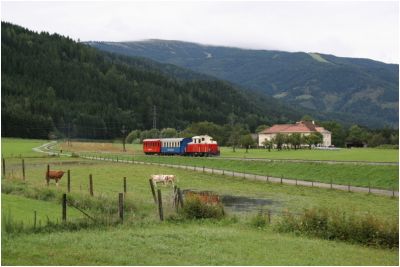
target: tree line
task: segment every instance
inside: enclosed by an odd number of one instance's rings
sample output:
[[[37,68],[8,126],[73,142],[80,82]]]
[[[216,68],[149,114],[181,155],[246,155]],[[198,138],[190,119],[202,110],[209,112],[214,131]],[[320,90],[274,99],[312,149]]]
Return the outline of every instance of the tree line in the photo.
[[[253,134],[247,125],[239,123],[219,125],[212,122],[205,121],[201,122],[192,123],[186,128],[181,131],[174,128],[170,128],[143,130],[132,130],[126,137],[126,143],[141,143],[144,139],[159,138],[190,137],[198,135],[210,135],[222,146],[231,146],[233,150],[238,147],[247,149],[257,147],[257,143],[256,134],[271,126],[263,124],[258,126]],[[398,130],[387,127],[372,130],[367,128],[356,125],[346,128],[337,122],[333,121],[318,121],[315,123],[332,132],[332,144],[336,147],[345,147],[347,143],[353,146],[383,147],[398,148],[399,140]],[[319,133],[313,133],[304,137],[298,133],[294,133],[289,135],[283,134],[278,134],[271,140],[266,140],[262,145],[269,150],[275,148],[279,150],[284,149],[299,149],[305,147],[309,149],[322,143],[323,136]],[[303,120],[310,116],[303,116]]]

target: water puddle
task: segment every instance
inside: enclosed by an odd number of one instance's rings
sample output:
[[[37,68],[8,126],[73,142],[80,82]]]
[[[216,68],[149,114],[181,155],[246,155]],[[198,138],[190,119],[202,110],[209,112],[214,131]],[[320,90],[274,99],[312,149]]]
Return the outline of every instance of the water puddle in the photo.
[[[271,208],[277,206],[279,202],[269,199],[257,198],[253,198],[241,196],[224,195],[222,196],[221,197],[221,201],[224,206],[232,211],[237,212],[249,212],[258,210]]]
[[[228,210],[234,212],[247,212],[258,211],[264,209],[273,209],[280,205],[280,202],[271,199],[259,198],[254,198],[242,196],[226,195],[219,195],[218,201]],[[183,189],[184,196],[188,196],[194,193],[204,196],[214,196],[218,195],[214,192],[210,191],[185,190]]]

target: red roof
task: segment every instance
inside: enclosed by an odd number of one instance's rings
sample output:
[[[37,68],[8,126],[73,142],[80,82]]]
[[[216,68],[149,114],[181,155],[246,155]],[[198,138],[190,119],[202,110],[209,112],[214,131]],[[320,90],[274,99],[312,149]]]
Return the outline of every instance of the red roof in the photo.
[[[301,121],[294,124],[278,124],[271,126],[273,127],[268,128],[261,132],[262,133],[266,134],[279,133],[306,133],[317,132],[315,131],[321,132],[325,130],[323,127],[317,127],[311,122],[305,121]]]

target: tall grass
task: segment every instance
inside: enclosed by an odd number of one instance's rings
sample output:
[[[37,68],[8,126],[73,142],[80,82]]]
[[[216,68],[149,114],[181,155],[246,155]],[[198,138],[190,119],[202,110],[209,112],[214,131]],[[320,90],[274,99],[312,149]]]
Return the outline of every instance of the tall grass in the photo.
[[[342,212],[325,209],[307,209],[301,216],[296,216],[288,212],[283,216],[276,226],[278,231],[285,232],[294,232],[298,234],[305,234],[331,240],[340,240],[372,246],[384,247],[389,248],[398,247],[399,243],[399,228],[397,220],[382,220],[370,214],[360,215],[355,215]]]
[[[76,193],[67,193],[67,202],[68,204],[84,210],[88,210],[100,214],[116,214],[118,211],[118,198],[111,198],[103,194],[99,194],[95,196],[84,195]],[[2,193],[18,195],[33,199],[48,201],[55,201],[61,204],[62,198],[62,193],[48,188],[29,187],[24,181],[14,179],[11,181],[3,181],[2,186]],[[131,200],[125,199],[124,202],[124,212],[135,212],[137,209],[135,205]]]
[[[187,219],[207,219],[211,218],[216,219],[220,219],[224,217],[225,213],[222,205],[211,205],[201,202],[201,200],[197,198],[190,198],[185,201],[185,205],[181,211],[181,215],[182,215]]]

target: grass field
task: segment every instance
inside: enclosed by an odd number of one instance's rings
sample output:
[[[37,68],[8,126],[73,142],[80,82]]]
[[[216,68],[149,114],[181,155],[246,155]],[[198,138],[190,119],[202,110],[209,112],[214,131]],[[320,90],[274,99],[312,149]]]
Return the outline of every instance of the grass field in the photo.
[[[235,153],[230,147],[221,147],[221,157],[250,158],[281,159],[317,160],[334,161],[355,161],[378,162],[399,162],[399,151],[394,149],[355,148],[350,149],[328,150],[303,149],[299,150],[281,150],[283,151],[273,150],[269,153],[267,149],[251,149],[246,153],[245,149],[237,148]],[[71,147],[62,142],[61,146],[64,150],[85,151],[112,152],[122,152],[122,144],[114,143],[107,143],[109,144],[90,142],[92,143],[82,142],[73,142]],[[136,155],[142,155],[142,144],[127,144],[126,147],[127,151]]]
[[[19,222],[23,222],[24,226],[32,226],[34,219],[34,211],[36,211],[37,221],[38,226],[39,222],[43,225],[47,222],[47,218],[48,219],[53,222],[60,221],[61,212],[61,208],[60,204],[51,202],[32,199],[29,199],[22,196],[7,194],[2,194],[1,199],[2,197],[2,213],[7,216],[11,215],[13,221]],[[83,216],[80,212],[74,209],[68,209],[68,219],[72,220],[76,218],[82,218]]]
[[[281,150],[283,151],[273,150],[269,153],[267,149],[251,149],[247,154],[244,149],[236,149],[236,153],[232,151],[232,148],[222,147],[221,150],[221,156],[226,157],[253,158],[283,159],[293,159],[312,160],[355,161],[380,162],[399,162],[399,151],[395,149],[385,149],[363,148],[354,148],[350,149],[342,148],[338,150],[318,150],[314,149],[310,150],[306,149],[296,150]]]
[[[307,162],[284,162],[252,161],[232,160],[220,158],[199,158],[175,156],[144,156],[138,145],[133,145],[135,153],[134,156],[129,152],[118,155],[119,158],[134,159],[140,161],[162,163],[174,164],[221,169],[245,173],[271,176],[276,177],[283,177],[289,179],[296,179],[329,183],[331,182],[338,184],[379,188],[390,190],[398,188],[398,179],[399,175],[398,166],[361,165],[345,164],[330,164]],[[313,153],[319,154],[334,153],[339,151],[325,151],[309,150],[293,151],[281,151],[287,155],[294,155],[298,152],[306,158]],[[68,147],[61,145],[63,150],[82,151],[87,151],[87,144],[73,143],[73,147]],[[101,149],[103,146],[90,144],[94,152],[115,152],[116,144],[113,144],[113,150]],[[366,154],[371,155],[382,152],[378,149],[366,150]],[[384,155],[386,152],[393,159],[393,153],[389,150],[383,150]],[[102,157],[112,157],[112,153],[102,153]],[[354,149],[359,153],[352,156],[362,155],[361,150]],[[275,151],[269,153],[280,153],[282,152]],[[361,160],[357,157],[352,160]],[[263,150],[252,150],[257,152]],[[351,149],[344,151],[352,151]]]
[[[219,225],[205,222],[200,224],[195,222],[179,224],[166,223],[143,223],[127,227],[123,226],[106,230],[88,230],[69,233],[64,232],[60,233],[25,235],[10,238],[2,237],[2,264],[7,265],[398,265],[398,251],[375,249],[335,242],[300,237],[288,234],[277,234],[270,230],[259,230],[238,224],[228,225]]]
[[[17,158],[9,158],[6,162],[8,175],[2,181],[2,189],[18,184],[23,187],[41,189],[46,188],[44,177],[47,163],[54,170],[71,170],[71,188],[72,194],[88,196],[88,175],[93,174],[95,199],[117,199],[117,194],[122,191],[122,178],[127,177],[128,191],[125,200],[135,205],[135,210],[129,212],[125,225],[111,226],[106,228],[30,234],[2,234],[2,264],[7,265],[203,265],[398,265],[398,250],[372,248],[340,242],[279,233],[273,230],[273,226],[283,211],[299,212],[307,208],[318,207],[344,211],[351,214],[364,214],[369,213],[385,220],[398,219],[398,198],[315,188],[299,187],[244,180],[238,177],[230,177],[149,165],[138,165],[85,160],[80,158],[46,157],[44,158],[26,158],[26,182],[21,182],[21,160]],[[159,222],[157,210],[152,197],[148,180],[151,174],[175,174],[178,179],[178,185],[181,189],[210,190],[222,196],[240,196],[268,200],[268,204],[259,207],[250,212],[240,212],[227,209],[228,218],[218,221],[169,221]],[[8,195],[2,194],[2,213],[11,210],[12,216],[29,224],[33,216],[33,209],[38,210],[38,214],[50,212],[54,218],[61,218],[61,208],[57,201],[40,201],[29,198],[29,194],[25,194],[19,188]],[[250,225],[249,221],[260,208],[272,210],[273,214],[271,227],[264,229],[257,229]],[[166,218],[176,213],[172,207],[172,188],[161,186]],[[58,189],[52,181],[49,189],[59,196],[66,190],[66,176],[64,176]],[[72,219],[81,214],[73,214],[69,207],[68,214]]]
[[[7,138],[1,138],[1,148],[2,156],[5,158],[24,156],[25,157],[42,157],[45,155],[33,151],[32,148],[35,147],[39,146],[47,142],[46,140],[29,139]]]

